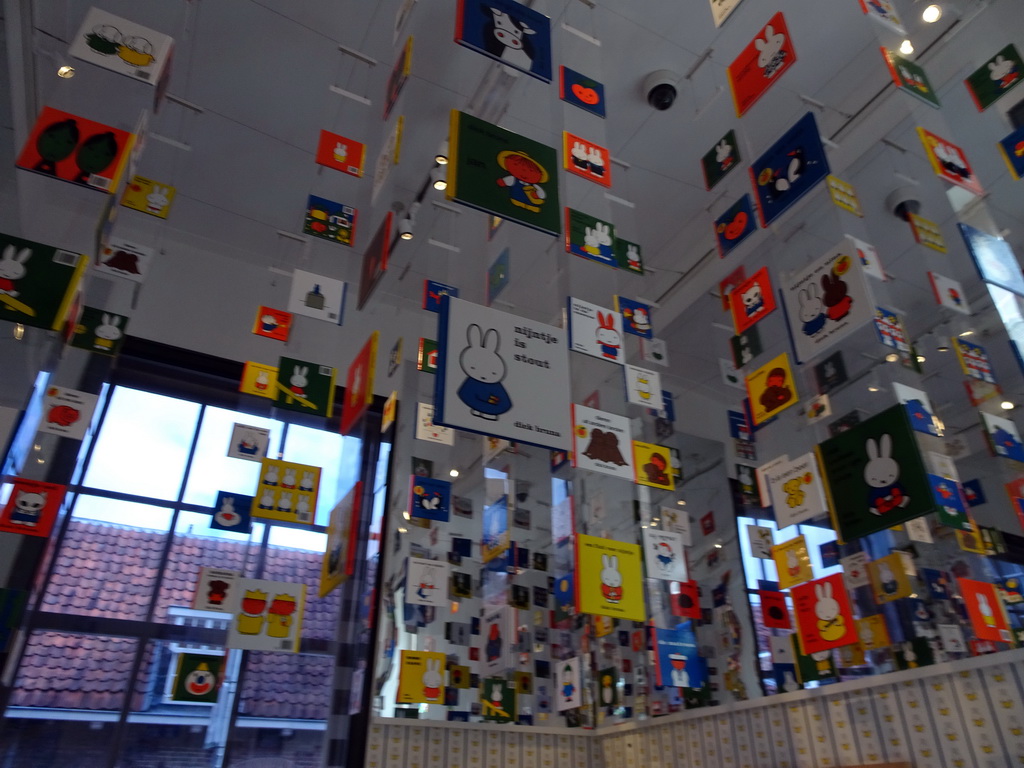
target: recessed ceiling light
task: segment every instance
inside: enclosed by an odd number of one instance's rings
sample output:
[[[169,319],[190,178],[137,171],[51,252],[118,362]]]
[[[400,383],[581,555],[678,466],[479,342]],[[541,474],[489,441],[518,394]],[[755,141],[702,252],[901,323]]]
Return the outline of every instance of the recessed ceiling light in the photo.
[[[960,337],[966,337],[970,336],[974,334],[974,330],[967,330],[960,333],[959,334]]]
[[[890,363],[895,362],[899,359],[899,355],[895,352],[891,352],[885,356],[885,360]]]
[[[916,359],[918,363],[922,363],[926,361],[926,357],[923,355],[918,354]]]
[[[460,474],[458,469],[452,468],[449,473],[452,478],[458,478]]]
[[[678,502],[677,500],[677,504],[681,506],[685,506],[686,504],[687,503],[683,500],[679,500]]]
[[[880,391],[880,387],[875,384],[869,384],[867,388],[869,392],[876,392]]]
[[[942,17],[942,10],[940,6],[935,4],[930,4],[922,11],[922,19],[928,23],[935,23]]]
[[[405,509],[402,514],[405,520],[411,520],[411,515],[409,511]]]
[[[62,78],[67,79],[73,78],[75,74],[75,69],[70,66],[64,65],[59,67],[57,71],[57,75]]]
[[[899,51],[904,55],[909,55],[913,53],[914,49],[913,45],[909,39],[905,39],[901,44]]]
[[[1015,408],[1015,404],[1011,401],[1005,400],[1000,403],[1000,407],[1004,410],[1012,410]]]

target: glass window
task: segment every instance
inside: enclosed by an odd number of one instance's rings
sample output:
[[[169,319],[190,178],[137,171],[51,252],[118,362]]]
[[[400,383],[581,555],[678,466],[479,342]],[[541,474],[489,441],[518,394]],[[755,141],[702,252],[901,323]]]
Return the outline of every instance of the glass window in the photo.
[[[316,525],[326,525],[332,508],[357,478],[359,469],[358,457],[360,453],[360,440],[353,438],[347,438],[337,433],[295,425],[289,425],[283,456],[283,460],[321,467],[320,487],[315,521]]]
[[[201,406],[197,403],[122,387],[116,387],[84,480],[85,486],[168,500],[178,498]]]
[[[284,425],[280,422],[265,418],[214,407],[207,407],[204,411],[194,454],[189,470],[189,475],[184,500],[187,503],[211,506],[215,503],[218,491],[227,491],[252,495],[258,483],[260,462],[230,457],[227,454],[234,425],[239,424],[270,429],[271,435],[267,456],[277,456]]]

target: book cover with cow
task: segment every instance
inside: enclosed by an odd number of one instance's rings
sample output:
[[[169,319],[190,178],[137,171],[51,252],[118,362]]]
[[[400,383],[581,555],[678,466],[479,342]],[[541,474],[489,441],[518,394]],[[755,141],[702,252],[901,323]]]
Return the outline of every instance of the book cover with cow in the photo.
[[[552,67],[550,19],[542,14],[514,0],[492,0],[484,3],[473,1],[459,0],[456,15],[455,41],[460,44],[513,68],[546,82],[552,82]]]

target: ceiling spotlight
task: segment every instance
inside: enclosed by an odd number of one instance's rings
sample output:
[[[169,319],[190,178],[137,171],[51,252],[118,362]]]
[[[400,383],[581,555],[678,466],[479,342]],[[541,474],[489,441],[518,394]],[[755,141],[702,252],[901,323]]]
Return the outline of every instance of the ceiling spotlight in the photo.
[[[439,165],[444,165],[449,162],[448,155],[448,141],[444,140],[440,145],[434,158],[435,162]]]
[[[909,39],[904,39],[900,46],[899,50],[901,54],[906,55],[911,55],[914,51],[914,47]]]
[[[23,339],[25,332],[25,326],[20,323],[16,323],[13,330],[13,336],[15,340],[19,341]]]
[[[409,511],[408,510],[404,510],[402,514],[403,518],[407,520],[411,520],[411,515]]]
[[[894,352],[889,352],[885,357],[885,361],[891,363],[895,362],[899,360],[899,355]]]
[[[459,470],[452,468],[449,473],[452,478],[458,478],[460,474]]]
[[[407,241],[413,239],[414,235],[413,230],[413,221],[408,217],[401,220],[398,227],[399,237],[403,240]]]
[[[73,78],[75,74],[75,68],[67,65],[63,65],[58,68],[57,74],[60,78],[67,79]]]
[[[922,11],[922,19],[927,23],[935,23],[942,17],[942,10],[940,6],[935,4],[930,4]]]
[[[877,392],[881,389],[875,384],[869,384],[867,388],[869,392]]]
[[[916,359],[918,363],[922,363],[926,361],[926,357],[923,355],[917,354]]]
[[[679,500],[678,502],[677,500],[677,504],[681,506],[685,506],[686,504],[687,503],[683,500]]]
[[[431,182],[434,189],[439,191],[444,190],[447,188],[446,172],[444,165],[437,165],[431,172]]]
[[[939,340],[936,345],[936,352],[946,352],[950,351],[950,346],[943,340]]]
[[[1000,403],[1000,407],[1004,410],[1012,410],[1017,406],[1011,401],[1005,400]]]
[[[966,330],[957,334],[961,337],[966,337],[970,336],[974,334],[974,330]]]

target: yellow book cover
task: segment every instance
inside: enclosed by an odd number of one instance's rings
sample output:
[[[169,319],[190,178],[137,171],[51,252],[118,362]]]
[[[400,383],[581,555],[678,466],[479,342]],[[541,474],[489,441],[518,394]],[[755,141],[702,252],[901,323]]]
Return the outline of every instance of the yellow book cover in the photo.
[[[239,387],[240,392],[273,399],[276,397],[277,387],[278,367],[247,360],[244,367]]]
[[[670,466],[670,453],[668,448],[659,445],[638,441],[632,441],[633,449],[634,480],[637,484],[669,490],[675,490],[674,478]]]
[[[644,597],[640,545],[580,534],[576,538],[577,603],[580,612],[597,615],[643,622],[646,618]]]
[[[798,402],[798,396],[788,354],[782,353],[745,377],[746,389],[749,397],[754,424],[759,425]]]
[[[786,589],[813,579],[813,571],[804,536],[800,535],[783,543],[772,546],[771,551],[778,573],[779,589]]]
[[[251,517],[313,525],[316,512],[321,469],[318,467],[272,459],[262,459],[259,483],[255,492],[251,509]]]
[[[402,650],[400,658],[399,683],[396,699],[397,703],[432,703],[439,704],[444,702],[444,675],[447,657],[442,653]]]

